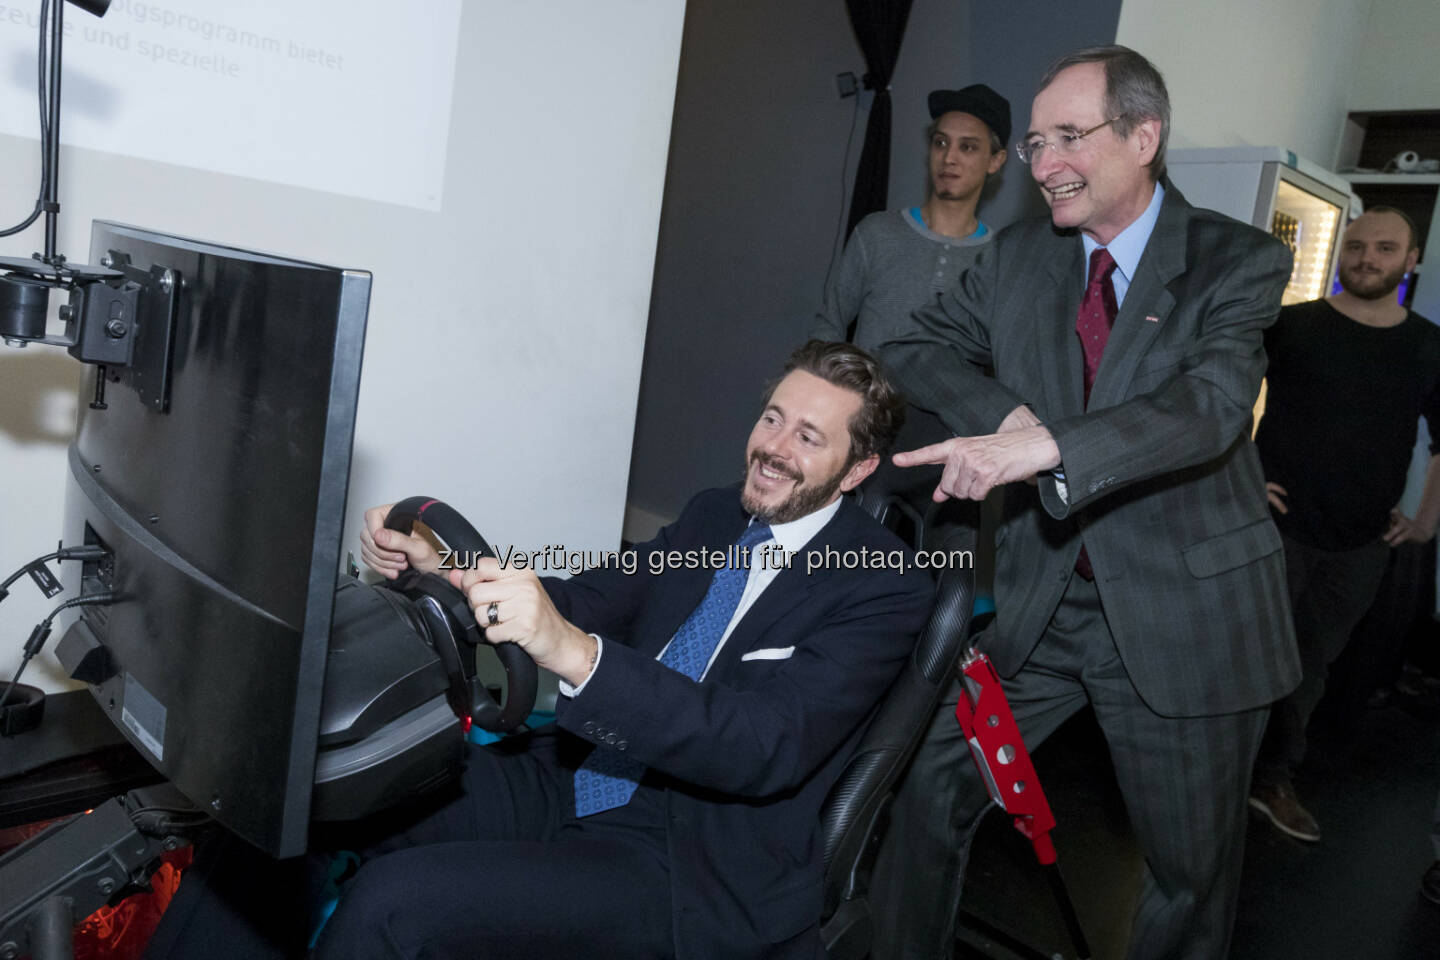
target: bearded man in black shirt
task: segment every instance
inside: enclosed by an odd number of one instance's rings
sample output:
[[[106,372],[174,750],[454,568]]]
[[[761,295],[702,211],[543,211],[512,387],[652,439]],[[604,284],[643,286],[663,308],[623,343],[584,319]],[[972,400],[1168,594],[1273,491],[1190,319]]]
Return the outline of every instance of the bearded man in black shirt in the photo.
[[[1375,207],[1352,223],[1344,234],[1339,266],[1341,291],[1325,299],[1287,306],[1266,333],[1268,399],[1256,439],[1267,480],[1267,491],[1284,544],[1288,584],[1303,667],[1301,686],[1274,705],[1256,766],[1250,803],[1283,832],[1302,840],[1319,841],[1319,826],[1296,798],[1291,779],[1305,752],[1305,727],[1324,690],[1327,666],[1343,651],[1352,629],[1375,599],[1392,546],[1430,541],[1440,518],[1440,354],[1440,327],[1401,306],[1394,293],[1404,276],[1414,268],[1419,254],[1414,223],[1395,208]],[[1398,509],[1416,436],[1418,418],[1424,415],[1434,440],[1421,503],[1413,519]]]

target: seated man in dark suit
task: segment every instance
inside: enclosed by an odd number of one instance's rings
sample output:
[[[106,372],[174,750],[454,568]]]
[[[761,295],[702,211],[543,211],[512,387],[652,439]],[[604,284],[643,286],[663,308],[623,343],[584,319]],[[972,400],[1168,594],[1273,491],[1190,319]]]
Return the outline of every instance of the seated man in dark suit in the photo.
[[[899,671],[929,610],[932,586],[924,572],[844,563],[846,553],[909,559],[898,540],[842,496],[868,476],[893,439],[904,404],[867,354],[849,345],[813,341],[793,354],[748,439],[744,484],[698,494],[676,522],[638,549],[638,565],[586,571],[570,580],[551,580],[489,560],[451,574],[493,642],[514,641],[563,681],[555,726],[472,752],[459,797],[382,842],[350,883],[317,945],[318,957],[817,957],[821,894],[820,807],[849,755],[865,719]],[[362,554],[373,568],[391,577],[407,565],[436,571],[440,558],[424,538],[382,529],[387,507],[367,512]],[[748,549],[749,565],[719,565],[737,548]]]

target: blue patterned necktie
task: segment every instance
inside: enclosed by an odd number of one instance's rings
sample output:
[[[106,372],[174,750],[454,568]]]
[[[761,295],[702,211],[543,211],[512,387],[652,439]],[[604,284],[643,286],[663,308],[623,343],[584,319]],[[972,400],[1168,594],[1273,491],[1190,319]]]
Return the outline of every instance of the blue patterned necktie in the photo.
[[[661,663],[698,683],[739,604],[749,573],[748,565],[720,568],[715,573],[705,597],[677,631],[659,659]],[[643,764],[603,744],[599,744],[574,775],[575,810],[578,818],[626,805],[636,790],[646,768]],[[769,526],[758,522],[750,525],[735,544],[742,551],[772,538]]]

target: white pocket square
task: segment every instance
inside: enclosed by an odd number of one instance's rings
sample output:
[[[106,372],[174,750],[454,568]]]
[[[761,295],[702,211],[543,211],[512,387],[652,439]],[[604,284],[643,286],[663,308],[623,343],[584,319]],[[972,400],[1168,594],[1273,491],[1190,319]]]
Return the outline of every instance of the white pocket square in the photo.
[[[780,648],[766,648],[753,650],[742,655],[740,659],[742,662],[754,660],[782,660],[790,658],[795,650],[794,646]]]

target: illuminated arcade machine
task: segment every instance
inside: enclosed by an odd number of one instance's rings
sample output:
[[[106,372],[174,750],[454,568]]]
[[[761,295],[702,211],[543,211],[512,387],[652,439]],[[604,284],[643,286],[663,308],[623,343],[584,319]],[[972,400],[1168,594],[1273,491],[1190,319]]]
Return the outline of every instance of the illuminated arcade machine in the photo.
[[[1339,254],[1339,238],[1353,211],[1358,215],[1358,203],[1346,179],[1279,147],[1173,149],[1166,156],[1168,175],[1193,206],[1212,209],[1267,231],[1287,244],[1294,255],[1292,274],[1282,296],[1283,306],[1321,298],[1330,292]],[[1264,410],[1265,388],[1263,381],[1253,414],[1257,424]]]

